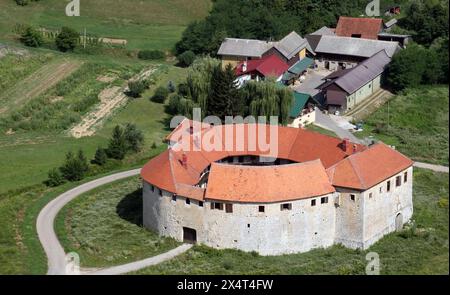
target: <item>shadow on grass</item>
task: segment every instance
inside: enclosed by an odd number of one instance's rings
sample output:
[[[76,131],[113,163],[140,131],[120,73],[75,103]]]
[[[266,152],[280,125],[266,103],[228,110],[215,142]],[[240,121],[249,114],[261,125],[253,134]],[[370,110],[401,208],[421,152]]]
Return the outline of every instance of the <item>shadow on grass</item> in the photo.
[[[128,194],[117,204],[116,209],[116,213],[123,219],[129,222],[137,225],[141,227],[143,224],[143,219],[142,214],[143,216],[142,192],[142,187],[133,192]]]

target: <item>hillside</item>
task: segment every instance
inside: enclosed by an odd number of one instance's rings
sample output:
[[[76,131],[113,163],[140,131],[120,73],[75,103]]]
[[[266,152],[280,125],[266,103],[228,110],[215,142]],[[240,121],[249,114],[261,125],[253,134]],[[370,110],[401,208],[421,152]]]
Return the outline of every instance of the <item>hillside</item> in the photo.
[[[18,23],[40,26],[50,29],[57,29],[64,25],[72,27],[80,31],[87,30],[88,34],[103,37],[126,39],[130,48],[170,49],[179,39],[184,29],[190,22],[206,17],[211,6],[211,0],[121,0],[117,1],[109,0],[81,1],[81,17],[68,17],[64,14],[67,1],[53,0],[45,0],[33,2],[26,6],[17,6],[14,0],[0,0],[0,40],[12,40],[14,27]]]

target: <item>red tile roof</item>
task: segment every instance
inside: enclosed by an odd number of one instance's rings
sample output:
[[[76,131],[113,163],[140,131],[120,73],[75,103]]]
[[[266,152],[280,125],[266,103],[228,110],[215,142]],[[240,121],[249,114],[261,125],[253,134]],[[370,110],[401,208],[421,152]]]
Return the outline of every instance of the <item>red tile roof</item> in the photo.
[[[413,163],[408,158],[384,145],[376,146],[369,148],[358,144],[348,143],[347,148],[343,148],[343,140],[303,129],[271,126],[278,129],[276,141],[278,150],[277,158],[299,163],[320,162],[320,166],[327,171],[332,185],[361,189],[366,188],[374,182],[381,181],[403,169]],[[141,174],[144,180],[162,189],[176,194],[195,199],[202,199],[202,193],[197,186],[203,174],[210,166],[217,167],[214,163],[230,156],[248,155],[261,156],[267,156],[267,152],[252,145],[250,139],[254,129],[256,142],[260,140],[257,130],[265,130],[265,142],[269,142],[270,134],[268,125],[249,124],[236,124],[238,125],[212,126],[201,130],[202,141],[210,139],[212,135],[220,135],[217,144],[219,151],[208,151],[200,146],[198,151],[185,151],[176,149],[181,142],[149,161],[143,168]],[[276,173],[304,167],[313,167],[315,172],[320,174],[318,164],[308,164],[312,166],[288,165],[272,166],[272,170],[266,169],[274,174],[275,179],[265,179],[277,188],[270,188],[271,193],[277,190],[286,193],[283,198],[290,198],[292,193],[279,178]],[[309,195],[308,190],[301,190],[302,186],[308,187],[312,183],[323,189],[322,177],[312,181],[309,176],[296,179],[291,184],[295,183],[298,199]],[[226,169],[216,168],[209,173],[210,179],[221,179],[221,171]],[[238,129],[243,135],[244,141],[242,146],[236,143]],[[270,193],[274,202],[282,199],[280,194]],[[234,145],[225,149],[225,143],[232,137]],[[266,168],[251,166],[244,169],[252,170],[258,171]],[[261,196],[260,202],[269,202],[269,195]],[[236,196],[247,194],[236,191]],[[254,198],[253,202],[258,202],[258,198]],[[198,135],[190,135],[190,139]],[[275,185],[279,181],[280,185]]]
[[[327,169],[330,180],[334,186],[339,187],[350,188],[360,190],[366,190],[378,184],[413,165],[413,161],[408,158],[397,151],[382,143],[379,143],[361,152],[354,154],[339,162],[333,166]]]
[[[361,35],[361,38],[366,39],[370,39],[377,40],[379,34],[383,27],[383,20],[376,18],[359,18],[345,17],[341,16],[339,19],[336,30],[336,35],[344,37],[352,37],[352,35]]]
[[[325,195],[336,191],[329,181],[325,169],[319,160],[309,162],[276,166],[265,166],[255,167],[213,163],[208,181],[205,198],[214,200],[238,202],[253,203],[269,203],[302,199],[307,198]]]
[[[277,77],[281,76],[285,72],[291,67],[279,57],[275,54],[272,54],[261,59],[253,60],[246,61],[247,65],[246,71],[243,71],[243,66],[245,62],[240,63],[236,68],[236,75],[239,76],[250,73],[257,72],[266,77],[272,76]]]

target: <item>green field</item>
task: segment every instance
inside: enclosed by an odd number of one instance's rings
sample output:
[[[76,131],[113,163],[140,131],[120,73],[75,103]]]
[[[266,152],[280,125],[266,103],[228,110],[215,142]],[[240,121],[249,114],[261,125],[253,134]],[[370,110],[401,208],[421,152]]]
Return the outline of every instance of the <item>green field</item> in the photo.
[[[12,40],[14,37],[13,30],[16,23],[36,25],[49,29],[58,29],[62,26],[69,26],[81,32],[86,28],[87,34],[102,37],[125,39],[129,42],[127,48],[134,49],[152,49],[167,50],[172,49],[174,45],[179,39],[186,26],[192,21],[206,17],[211,7],[211,0],[124,0],[120,1],[110,0],[97,0],[81,1],[80,8],[80,17],[69,17],[65,15],[65,8],[69,1],[49,0],[33,2],[24,7],[16,5],[15,0],[0,0],[0,39]]]
[[[56,229],[66,251],[70,252],[74,251],[79,254],[82,267],[100,267],[118,265],[154,256],[167,251],[179,245],[175,240],[160,237],[156,234],[145,229],[142,225],[142,185],[139,177],[132,178],[114,183],[105,187],[99,188],[81,196],[66,206],[59,214],[56,221]]]
[[[449,166],[449,134],[448,130],[449,118],[449,90],[448,86],[421,86],[421,88],[404,90],[404,93],[395,96],[388,102],[367,118],[364,123],[364,131],[355,134],[361,138],[372,136],[377,139],[381,140],[387,144],[396,146],[397,149],[414,160],[429,163],[439,164]]]

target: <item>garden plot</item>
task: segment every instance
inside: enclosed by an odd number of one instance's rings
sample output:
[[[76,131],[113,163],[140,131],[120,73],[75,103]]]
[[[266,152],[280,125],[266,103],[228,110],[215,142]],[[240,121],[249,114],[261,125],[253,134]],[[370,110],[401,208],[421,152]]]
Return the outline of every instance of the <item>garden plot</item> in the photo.
[[[126,104],[128,97],[124,94],[127,90],[127,84],[121,87],[117,86],[111,86],[103,90],[99,95],[100,104],[91,112],[86,115],[79,124],[78,124],[70,130],[70,135],[76,138],[79,138],[94,135],[96,131],[103,121],[116,109]],[[131,80],[146,79],[149,77],[155,72],[157,68],[152,68],[144,71],[132,78]]]
[[[8,112],[26,104],[27,102],[40,95],[57,84],[60,81],[67,77],[79,68],[82,63],[78,61],[63,59],[57,59],[46,64],[24,79],[18,82],[11,88],[0,95],[0,115]]]

